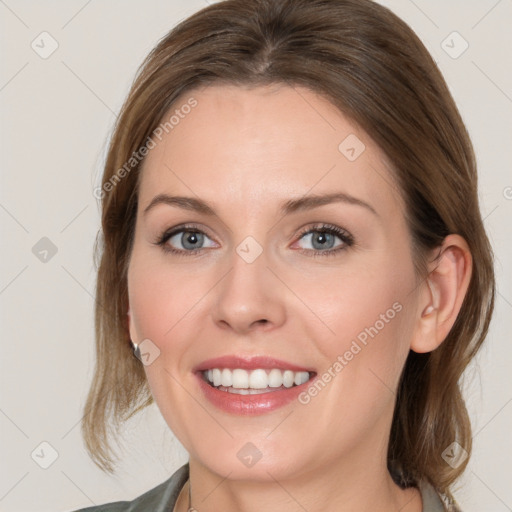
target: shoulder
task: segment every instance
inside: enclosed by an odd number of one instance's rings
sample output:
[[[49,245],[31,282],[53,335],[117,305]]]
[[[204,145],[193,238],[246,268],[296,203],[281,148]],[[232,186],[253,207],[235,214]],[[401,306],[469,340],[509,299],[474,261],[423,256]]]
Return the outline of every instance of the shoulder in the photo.
[[[165,512],[172,509],[182,488],[186,482],[189,476],[189,467],[188,463],[178,469],[170,478],[131,501],[119,501],[80,509],[72,512],[141,512],[149,510],[153,512]]]
[[[457,503],[445,496],[438,493],[431,484],[425,481],[419,481],[418,487],[421,493],[423,505],[423,512],[462,512]]]

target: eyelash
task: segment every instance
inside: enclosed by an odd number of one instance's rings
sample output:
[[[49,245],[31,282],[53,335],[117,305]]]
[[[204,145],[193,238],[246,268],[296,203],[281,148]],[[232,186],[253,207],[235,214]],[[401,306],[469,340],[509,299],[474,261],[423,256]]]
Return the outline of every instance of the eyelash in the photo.
[[[299,240],[307,234],[318,232],[335,235],[344,243],[335,249],[322,250],[306,249],[298,249],[299,252],[308,254],[314,257],[333,256],[349,247],[354,246],[354,240],[351,234],[335,225],[322,223],[311,226],[309,226],[300,231]],[[195,225],[191,224],[179,226],[166,231],[158,237],[154,244],[161,247],[164,252],[174,254],[180,256],[199,254],[205,248],[201,248],[188,251],[174,248],[167,245],[167,241],[175,235],[182,232],[197,233],[209,236],[204,231],[200,229]]]

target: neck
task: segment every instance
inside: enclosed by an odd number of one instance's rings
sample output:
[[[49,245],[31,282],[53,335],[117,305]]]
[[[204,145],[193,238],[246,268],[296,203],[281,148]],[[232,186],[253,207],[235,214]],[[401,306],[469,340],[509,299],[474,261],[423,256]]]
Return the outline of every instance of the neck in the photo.
[[[309,512],[344,511],[372,512],[376,510],[383,512],[422,512],[421,496],[417,488],[402,489],[394,483],[385,464],[369,465],[359,462],[348,464],[339,461],[335,464],[323,465],[287,478],[272,476],[272,470],[262,472],[259,479],[235,479],[212,472],[199,461],[191,457],[189,461],[190,477],[181,494],[175,509],[180,512],[186,512],[190,507],[201,512],[214,512],[220,510],[227,512],[236,512],[242,510],[246,512],[304,510]],[[189,482],[191,486],[191,503],[189,506]]]

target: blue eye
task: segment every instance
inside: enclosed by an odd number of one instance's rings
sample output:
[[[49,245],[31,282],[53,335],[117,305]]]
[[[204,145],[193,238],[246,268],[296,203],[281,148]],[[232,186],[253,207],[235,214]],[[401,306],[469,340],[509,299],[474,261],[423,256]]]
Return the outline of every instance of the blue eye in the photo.
[[[354,241],[353,237],[346,231],[334,225],[326,224],[318,224],[320,225],[310,226],[300,233],[299,240],[309,237],[312,248],[301,248],[299,252],[315,256],[334,255],[353,245]],[[202,230],[193,225],[183,225],[171,229],[164,232],[154,243],[162,248],[167,253],[173,253],[179,255],[190,255],[198,253],[204,249],[210,247],[214,247],[217,245]],[[211,244],[204,246],[205,240],[209,240]],[[340,242],[335,246],[337,238]]]
[[[166,232],[157,240],[156,244],[162,246],[164,251],[174,253],[194,253],[198,252],[204,248],[203,244],[205,239],[209,239],[204,232],[193,226],[182,226]],[[215,247],[214,242],[208,247]],[[181,247],[175,248],[181,243]]]
[[[312,245],[312,249],[301,249],[301,252],[313,252],[314,256],[333,255],[353,245],[354,241],[353,237],[346,231],[336,226],[327,224],[320,224],[320,225],[309,227],[304,231],[302,233],[301,240],[309,237]],[[341,242],[334,246],[336,238]]]

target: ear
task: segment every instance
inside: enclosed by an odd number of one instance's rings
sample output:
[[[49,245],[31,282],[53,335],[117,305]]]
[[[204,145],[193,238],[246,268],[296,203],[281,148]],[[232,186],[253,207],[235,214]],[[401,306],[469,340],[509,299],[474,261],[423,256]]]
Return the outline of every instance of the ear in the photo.
[[[417,316],[410,347],[414,352],[423,353],[433,351],[444,341],[456,320],[468,288],[472,272],[472,257],[467,243],[464,238],[459,235],[451,234],[445,238],[441,247],[436,249],[437,256],[430,266],[428,277],[420,284]]]

